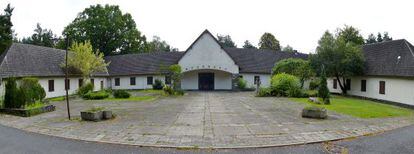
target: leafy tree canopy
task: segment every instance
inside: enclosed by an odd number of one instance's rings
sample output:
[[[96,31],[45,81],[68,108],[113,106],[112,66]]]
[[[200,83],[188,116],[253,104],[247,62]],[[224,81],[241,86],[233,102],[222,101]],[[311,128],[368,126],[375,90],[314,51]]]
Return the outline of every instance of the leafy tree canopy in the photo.
[[[33,31],[35,32],[31,37],[23,38],[21,43],[30,44],[42,46],[49,47],[54,47],[55,45],[55,41],[52,39],[56,38],[56,34],[55,36],[52,31],[47,29],[43,29],[39,23],[38,23],[35,30]]]
[[[388,32],[384,32],[382,35],[379,31],[376,37],[375,35],[371,33],[365,41],[365,44],[377,43],[389,41],[393,40],[393,38],[389,36]]]
[[[345,27],[341,29],[338,29],[337,37],[338,37],[343,40],[347,43],[351,42],[357,45],[363,45],[364,43],[364,39],[361,35],[359,31],[359,30],[354,27],[346,25],[345,26]]]
[[[148,43],[149,51],[163,51],[167,52],[174,51],[178,51],[178,49],[177,48],[173,48],[167,43],[165,42],[167,41],[161,40],[162,39],[158,36],[154,36],[152,41]]]
[[[299,78],[301,83],[301,87],[303,87],[304,81],[308,79],[313,76],[314,76],[314,73],[311,67],[310,66],[309,61],[303,60],[304,59],[292,58],[287,58],[289,59],[284,59],[276,63],[274,67],[272,69],[272,74],[275,75],[273,74],[285,73],[293,75]]]
[[[231,38],[230,35],[218,35],[220,34],[217,35],[218,41],[222,47],[225,47],[232,48],[236,47],[236,45]]]
[[[353,37],[344,37],[339,35],[335,37],[330,33],[326,31],[320,40],[319,40],[315,55],[310,55],[311,66],[320,74],[321,72],[321,68],[324,67],[326,72],[326,76],[334,77],[338,80],[340,87],[343,93],[346,94],[345,86],[350,83],[343,83],[345,79],[355,75],[361,75],[363,70],[364,64],[364,58],[362,52],[361,45],[349,40]],[[353,34],[358,34],[357,32]]]
[[[251,41],[246,40],[244,43],[243,48],[249,49],[252,48],[256,49],[256,47],[249,42]]]
[[[94,50],[98,50],[106,55],[121,54],[141,52],[149,51],[148,49],[145,36],[141,35],[141,32],[137,30],[136,24],[132,17],[129,13],[123,13],[119,8],[119,6],[113,5],[107,5],[103,6],[99,4],[87,8],[78,15],[72,23],[65,27],[63,34],[68,37],[72,41],[79,42],[83,42],[90,40]]]
[[[259,44],[259,48],[262,49],[269,49],[273,50],[280,51],[281,49],[279,41],[275,38],[275,36],[270,33],[267,33],[267,32],[263,34],[260,39]]]
[[[13,32],[12,27],[13,25],[11,21],[12,11],[13,13],[14,8],[11,7],[9,3],[5,9],[4,8],[4,13],[0,15],[0,54],[6,50],[12,43],[13,39]]]
[[[85,80],[86,79],[89,78],[94,73],[107,71],[106,67],[110,64],[105,62],[103,58],[104,54],[98,51],[94,52],[93,47],[89,41],[84,42],[86,43],[80,43],[74,42],[69,49],[71,52],[68,57],[68,68],[73,69],[81,74]],[[63,67],[66,65],[64,63],[60,65]]]
[[[295,52],[295,50],[293,49],[294,48],[289,45],[288,45],[282,49],[282,51],[287,52]]]

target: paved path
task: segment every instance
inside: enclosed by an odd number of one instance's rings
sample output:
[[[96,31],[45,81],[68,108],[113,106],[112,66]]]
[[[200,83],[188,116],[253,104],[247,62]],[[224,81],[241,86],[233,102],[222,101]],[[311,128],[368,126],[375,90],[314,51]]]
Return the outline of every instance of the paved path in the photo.
[[[16,154],[30,153],[34,154],[41,153],[61,153],[59,154],[69,153],[73,154],[80,153],[161,153],[247,153],[300,153],[306,154],[329,153],[325,150],[326,144],[315,144],[283,147],[261,148],[236,149],[214,150],[188,149],[160,148],[155,148],[119,145],[111,144],[102,144],[93,142],[89,142],[52,137],[23,131],[13,128],[11,128],[0,125],[0,153],[18,153]],[[350,153],[382,153],[386,154],[391,153],[395,153],[408,154],[414,152],[414,126],[407,127],[398,129],[374,136],[364,137],[352,140],[344,141],[338,141],[333,143],[334,151],[338,152],[345,149]]]
[[[24,118],[0,114],[0,124],[38,133],[61,137],[93,141],[148,146],[175,147],[220,148],[257,147],[275,146],[310,143],[358,136],[390,130],[412,124],[414,120],[410,117],[377,119],[363,119],[355,118],[330,112],[328,120],[317,120],[301,118],[300,113],[303,108],[303,104],[292,102],[285,98],[255,98],[252,93],[214,92],[190,92],[187,96],[172,98],[164,98],[149,102],[91,101],[75,100],[71,101],[71,110],[74,116],[79,118],[79,111],[93,107],[105,107],[111,109],[118,115],[116,119],[102,122],[86,122],[75,120],[69,122],[66,118],[66,110],[64,102],[56,103],[57,111],[28,118]]]

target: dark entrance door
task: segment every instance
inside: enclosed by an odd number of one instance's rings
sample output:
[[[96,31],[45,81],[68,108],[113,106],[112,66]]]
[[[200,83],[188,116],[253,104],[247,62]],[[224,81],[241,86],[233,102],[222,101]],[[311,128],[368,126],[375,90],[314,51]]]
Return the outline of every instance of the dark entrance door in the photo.
[[[199,90],[214,90],[214,73],[199,73],[199,81],[198,79],[199,85]]]

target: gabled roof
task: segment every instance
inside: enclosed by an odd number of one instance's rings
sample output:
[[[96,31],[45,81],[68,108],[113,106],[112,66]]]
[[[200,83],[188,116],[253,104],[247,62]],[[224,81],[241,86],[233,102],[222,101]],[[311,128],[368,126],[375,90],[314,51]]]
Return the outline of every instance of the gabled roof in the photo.
[[[225,48],[225,50],[233,59],[239,67],[239,72],[242,73],[261,73],[270,74],[274,64],[280,60],[288,58],[299,58],[306,59],[309,55],[297,52],[286,52],[264,49],[255,49],[233,48]]]
[[[404,39],[390,41],[378,43],[365,45],[363,47],[363,51],[365,58],[366,62],[364,72],[365,75],[382,76],[389,76],[410,77],[414,77],[414,47],[409,42]]]
[[[183,56],[184,52],[151,52],[153,53],[130,54],[111,56],[105,57],[105,61],[110,62],[110,64],[108,67],[108,71],[111,76],[134,75],[152,74],[156,74],[165,73],[166,70],[162,67],[167,67],[174,64],[177,64],[179,59]]]
[[[15,77],[20,77],[35,76],[39,77],[58,76],[64,76],[65,74],[64,70],[60,66],[64,61],[65,54],[65,50],[26,44],[14,43],[1,55],[0,62],[0,78]],[[95,74],[97,76],[108,76],[107,72],[104,72]]]

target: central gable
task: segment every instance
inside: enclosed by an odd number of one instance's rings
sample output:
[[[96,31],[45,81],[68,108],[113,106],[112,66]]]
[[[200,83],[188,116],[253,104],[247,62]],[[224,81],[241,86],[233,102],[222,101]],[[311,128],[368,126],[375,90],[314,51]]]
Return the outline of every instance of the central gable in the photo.
[[[182,67],[183,72],[195,70],[211,69],[212,70],[219,70],[235,74],[239,74],[239,68],[234,61],[228,54],[221,46],[211,33],[207,30],[205,30],[186,51],[183,57],[179,60],[178,64]]]

